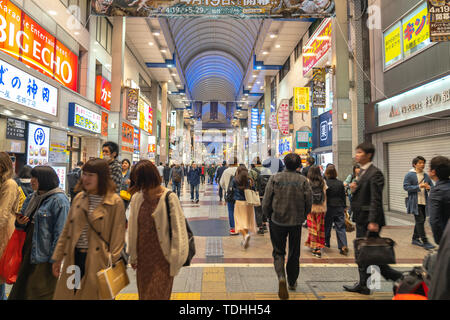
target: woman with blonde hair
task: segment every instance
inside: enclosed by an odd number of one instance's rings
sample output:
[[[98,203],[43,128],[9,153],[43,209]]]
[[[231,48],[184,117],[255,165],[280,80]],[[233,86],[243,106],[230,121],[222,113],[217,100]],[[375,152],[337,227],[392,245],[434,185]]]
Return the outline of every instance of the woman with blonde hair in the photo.
[[[19,189],[17,184],[13,179],[13,164],[8,154],[4,152],[0,152],[0,257],[1,257],[14,230],[14,225],[15,215],[18,210],[20,197],[19,196]],[[2,279],[0,279],[0,300],[6,300],[5,291],[5,285]]]
[[[119,195],[115,193],[116,187],[111,177],[107,161],[102,159],[90,159],[82,168],[81,178],[75,189],[78,193],[72,203],[66,223],[57,243],[53,256],[53,274],[58,280],[53,300],[100,300],[97,282],[97,273],[115,263],[120,259],[125,240],[125,213],[124,204]],[[79,283],[75,282],[72,287],[68,284],[73,283],[74,265],[79,272]]]

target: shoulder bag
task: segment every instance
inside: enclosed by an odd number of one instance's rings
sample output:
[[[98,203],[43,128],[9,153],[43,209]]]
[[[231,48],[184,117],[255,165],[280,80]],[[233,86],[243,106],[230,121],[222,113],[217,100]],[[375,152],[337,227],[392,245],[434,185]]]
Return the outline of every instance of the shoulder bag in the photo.
[[[255,191],[251,189],[245,189],[244,192],[246,201],[248,205],[255,206],[261,206],[261,203],[260,198],[258,192]]]
[[[395,264],[396,262],[395,254],[394,249],[395,243],[392,239],[388,238],[374,237],[368,237],[364,238],[358,238],[354,240],[355,258],[357,265],[380,265]]]
[[[190,227],[186,218],[185,217],[186,231],[187,229],[189,250],[187,259],[183,266],[189,266],[191,263],[192,259],[195,255],[196,251],[194,237],[193,233]],[[169,233],[170,239],[172,239],[172,235],[171,222],[170,214],[169,195],[174,192],[170,191],[166,193],[165,201],[168,215]]]

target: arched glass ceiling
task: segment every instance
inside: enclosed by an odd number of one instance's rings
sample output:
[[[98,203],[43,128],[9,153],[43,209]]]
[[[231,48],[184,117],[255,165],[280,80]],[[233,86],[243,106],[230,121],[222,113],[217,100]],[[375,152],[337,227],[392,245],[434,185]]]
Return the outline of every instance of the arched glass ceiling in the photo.
[[[193,100],[211,100],[234,101],[239,91],[246,69],[251,58],[252,52],[262,20],[250,19],[223,19],[219,20],[198,18],[194,19],[176,18],[170,18],[168,21],[177,50],[179,60],[184,72],[188,88]]]

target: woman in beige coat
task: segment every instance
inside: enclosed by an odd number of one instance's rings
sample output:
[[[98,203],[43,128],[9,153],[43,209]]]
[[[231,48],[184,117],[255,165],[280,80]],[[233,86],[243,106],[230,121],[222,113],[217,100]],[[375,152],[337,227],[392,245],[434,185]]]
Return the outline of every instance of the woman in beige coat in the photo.
[[[110,257],[113,264],[120,259],[120,254],[124,246],[125,234],[125,213],[123,201],[115,192],[115,186],[110,176],[108,164],[104,159],[91,159],[82,167],[82,177],[76,189],[82,191],[74,199],[63,231],[59,239],[52,259],[56,262],[52,265],[54,276],[59,277],[54,296],[54,300],[95,300],[100,299],[97,284],[97,272],[109,267]],[[76,282],[73,266],[78,266],[81,274],[80,283]],[[98,232],[110,244],[109,248],[96,232]]]
[[[15,215],[18,211],[19,203],[19,190],[16,182],[12,179],[13,175],[13,164],[8,154],[4,152],[0,152],[0,258],[2,255],[14,230]],[[0,300],[6,300],[4,280],[0,279]]]
[[[128,236],[129,240],[128,245],[131,265],[136,271],[139,300],[166,300],[170,299],[174,277],[186,261],[189,252],[185,218],[179,200],[175,193],[168,194],[169,190],[161,186],[161,178],[157,169],[150,161],[144,160],[135,165],[131,173],[131,186],[130,190],[133,195],[130,206],[129,232]],[[169,232],[168,209],[166,203],[166,197],[169,204],[171,227]]]

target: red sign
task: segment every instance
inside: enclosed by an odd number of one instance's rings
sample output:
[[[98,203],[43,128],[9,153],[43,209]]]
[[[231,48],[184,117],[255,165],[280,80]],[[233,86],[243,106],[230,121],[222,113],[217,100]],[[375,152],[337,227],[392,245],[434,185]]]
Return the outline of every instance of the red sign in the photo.
[[[56,80],[65,86],[77,92],[78,62],[78,56],[72,52],[21,10],[11,2],[5,0],[0,2],[0,51],[5,53],[24,63],[34,69]]]
[[[133,137],[134,139],[134,127],[126,123],[122,123],[122,141],[126,143],[133,144],[134,142]]]
[[[307,44],[303,48],[303,75],[305,76],[317,63],[328,51],[331,47],[332,24],[332,20],[328,18],[324,20],[317,30],[310,39]]]
[[[104,108],[108,110],[112,109],[111,108],[111,83],[100,75],[99,74],[96,78],[96,89],[95,102],[100,105]]]
[[[108,135],[108,117],[109,117],[108,113],[104,112],[102,112],[102,122],[101,129],[102,127],[101,135],[107,137]]]
[[[151,153],[157,152],[156,151],[156,144],[149,144],[148,147],[148,152]]]
[[[277,117],[278,127],[280,131],[281,135],[289,135],[289,100],[285,99],[281,101],[281,102],[277,112]]]

